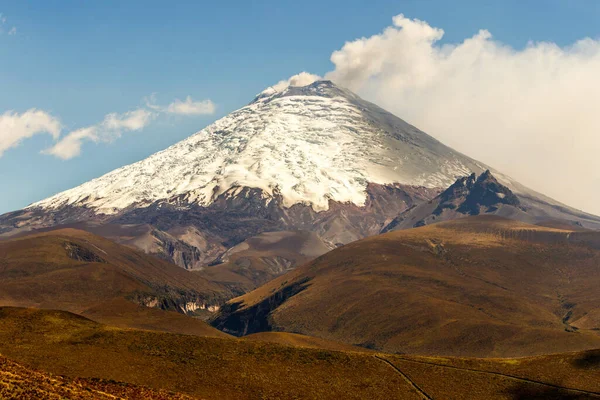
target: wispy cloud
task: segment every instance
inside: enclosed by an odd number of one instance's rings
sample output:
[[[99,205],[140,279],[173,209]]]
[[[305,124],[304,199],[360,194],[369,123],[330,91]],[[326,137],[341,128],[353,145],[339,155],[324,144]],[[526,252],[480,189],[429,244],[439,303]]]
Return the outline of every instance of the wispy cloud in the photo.
[[[14,25],[10,28],[7,27],[7,23],[8,21],[7,17],[0,13],[0,35],[5,33],[5,31],[8,35],[12,36],[16,35],[17,31],[17,29]]]
[[[286,89],[291,86],[304,86],[309,85],[318,80],[322,79],[320,76],[303,71],[293,76],[286,80],[282,80],[270,87],[265,90],[261,93],[280,92]]]
[[[157,104],[156,94],[153,94],[145,99],[146,107],[156,111],[172,114],[192,116],[193,115],[210,115],[215,113],[216,107],[214,103],[209,99],[197,101],[193,100],[191,96],[187,96],[185,100],[176,99],[173,102],[166,106],[162,106]]]
[[[107,114],[100,123],[75,130],[68,133],[51,147],[42,151],[42,153],[54,156],[66,160],[76,157],[81,154],[83,144],[88,141],[96,143],[109,143],[121,137],[124,133],[142,130],[158,117],[165,114],[176,114],[185,116],[214,114],[216,105],[210,100],[195,101],[188,95],[185,101],[177,100],[166,106],[156,105],[156,94],[144,99],[145,105],[135,110],[120,114],[116,113]]]
[[[215,111],[215,105],[211,100],[193,101],[189,95],[184,102],[178,99],[169,105],[165,110],[169,113],[183,115],[200,115],[213,114]]]
[[[31,109],[21,113],[10,111],[0,115],[0,158],[6,150],[18,146],[23,140],[39,134],[50,134],[55,140],[59,138],[62,127],[59,119],[42,110]]]
[[[66,160],[80,155],[82,146],[85,141],[91,141],[97,143],[102,142],[109,143],[121,137],[124,132],[133,131],[138,131],[147,126],[157,114],[145,109],[139,109],[121,114],[113,113],[106,115],[102,122],[98,124],[78,129],[69,133],[58,141],[54,146],[43,151],[44,154],[48,154]]]
[[[162,115],[175,114],[187,116],[213,114],[215,110],[215,104],[210,100],[195,101],[188,95],[184,101],[177,100],[166,106],[156,106],[156,96],[153,95],[145,99],[145,105],[134,110],[123,113],[109,113],[98,123],[73,130],[62,135],[64,128],[58,117],[54,116],[44,110],[31,109],[23,113],[8,111],[0,116],[0,158],[6,150],[18,145],[21,141],[36,135],[45,133],[51,135],[55,142],[53,146],[42,151],[42,153],[66,160],[79,156],[85,142],[101,143],[110,143],[120,138],[124,133],[143,130],[155,119]],[[0,14],[0,21],[4,18]]]

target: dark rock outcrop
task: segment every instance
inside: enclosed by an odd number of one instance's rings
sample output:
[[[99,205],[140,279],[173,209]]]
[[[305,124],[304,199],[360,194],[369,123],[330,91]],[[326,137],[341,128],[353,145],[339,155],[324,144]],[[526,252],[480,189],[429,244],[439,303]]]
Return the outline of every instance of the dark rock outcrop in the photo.
[[[244,308],[242,303],[237,303],[233,302],[223,305],[214,319],[210,321],[211,325],[224,332],[237,336],[243,336],[259,332],[272,331],[273,328],[270,317],[270,313],[276,309],[287,300],[304,290],[308,287],[310,279],[306,278],[285,286],[280,290],[256,304],[249,307]]]
[[[506,204],[514,206],[520,206],[520,201],[516,195],[507,187],[499,183],[488,169],[478,177],[474,174],[460,178],[446,190],[439,195],[439,204],[433,212],[434,215],[439,216],[445,209],[454,210],[463,214],[476,215],[490,211],[495,211],[500,204]]]
[[[530,223],[536,223],[542,220],[554,218],[561,221],[578,222],[580,227],[582,223],[574,213],[567,214],[561,209],[527,197],[521,198],[509,188],[498,181],[488,169],[480,175],[473,174],[459,178],[450,186],[433,199],[414,206],[399,214],[382,229],[381,233],[397,230],[415,228],[443,221],[450,220],[472,215],[487,214],[493,214]]]

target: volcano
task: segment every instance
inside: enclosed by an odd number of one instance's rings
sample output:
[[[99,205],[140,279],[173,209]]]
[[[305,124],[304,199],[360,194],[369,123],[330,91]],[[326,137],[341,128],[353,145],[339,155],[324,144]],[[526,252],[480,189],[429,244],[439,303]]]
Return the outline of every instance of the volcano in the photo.
[[[167,259],[187,269],[199,269],[218,262],[229,249],[264,232],[302,231],[316,234],[323,243],[320,248],[328,249],[391,229],[390,223],[401,226],[398,217],[433,200],[462,177],[479,176],[487,170],[498,187],[505,188],[516,210],[509,217],[531,223],[559,220],[589,228],[600,228],[600,218],[570,208],[531,190],[498,171],[452,149],[399,118],[329,81],[320,80],[301,87],[269,88],[256,96],[253,101],[186,139],[141,161],[121,168],[69,190],[0,217],[0,235],[7,236],[60,226],[87,230]],[[419,219],[431,224],[435,218],[427,218],[434,210],[427,210]],[[293,260],[276,260],[279,264],[293,267]],[[452,218],[474,214],[468,211],[451,214]],[[486,206],[483,213],[495,208]]]

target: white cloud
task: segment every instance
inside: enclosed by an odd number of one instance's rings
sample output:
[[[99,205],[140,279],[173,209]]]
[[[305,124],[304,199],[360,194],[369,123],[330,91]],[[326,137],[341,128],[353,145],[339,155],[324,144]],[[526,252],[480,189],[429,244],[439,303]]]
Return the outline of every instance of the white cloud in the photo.
[[[286,89],[291,86],[304,86],[309,85],[314,82],[322,78],[318,75],[312,74],[304,71],[293,76],[289,79],[281,81],[271,87],[279,92]]]
[[[214,103],[209,99],[199,101],[195,101],[188,95],[184,101],[178,99],[166,106],[157,105],[156,93],[154,93],[144,99],[146,107],[158,112],[165,113],[190,116],[193,115],[210,115],[215,113],[216,107]]]
[[[71,132],[60,140],[52,147],[42,151],[43,154],[47,154],[55,156],[64,160],[70,159],[80,155],[83,141],[90,140],[97,142],[97,127],[94,126],[90,127],[82,128]]]
[[[61,130],[61,123],[57,118],[42,110],[30,109],[21,114],[11,111],[6,112],[0,115],[0,158],[6,150],[16,146],[23,140],[42,133],[50,134],[55,140],[59,137]]]
[[[84,141],[103,142],[111,142],[116,139],[121,137],[123,132],[140,130],[147,126],[156,114],[145,109],[136,109],[138,110],[128,112],[121,114],[113,113],[106,115],[102,122],[96,125],[78,129],[69,133],[58,141],[54,146],[43,151],[44,154],[48,154],[66,160],[80,155],[82,146]]]
[[[0,14],[0,35],[6,32],[5,30],[5,26],[7,22],[7,18],[1,13]],[[16,35],[17,31],[17,28],[13,26],[13,27],[10,28],[7,33],[8,35],[12,36]]]
[[[323,79],[319,76],[304,71],[300,73],[293,76],[288,79],[280,81],[274,85],[267,88],[261,92],[258,96],[267,95],[271,95],[275,93],[284,91],[286,89],[291,86],[304,86],[309,85],[318,80]]]
[[[137,109],[137,110],[128,112],[121,114],[113,113],[106,115],[106,116],[100,126],[104,128],[108,131],[117,131],[121,130],[136,131],[145,127],[150,121],[154,115],[152,112],[144,109]]]
[[[399,15],[393,18],[393,24],[380,34],[348,42],[330,57],[335,67],[326,77],[395,113],[454,148],[495,167],[531,187],[571,205],[600,214],[597,198],[600,194],[600,121],[597,111],[600,99],[600,40],[585,38],[568,47],[561,47],[553,43],[530,43],[523,50],[517,50],[492,39],[490,32],[483,30],[460,43],[444,45],[437,44],[445,32],[420,20],[411,20]]]
[[[62,127],[59,119],[42,110],[31,109],[21,114],[10,111],[0,115],[0,158],[6,150],[19,144],[22,140],[41,133],[50,133],[56,142],[53,146],[42,151],[43,154],[51,155],[66,160],[80,155],[83,142],[90,141],[96,143],[109,143],[121,137],[123,133],[141,130],[149,125],[151,121],[161,115],[168,114],[190,115],[211,114],[215,112],[215,106],[211,100],[195,101],[189,96],[183,101],[177,100],[166,107],[162,107],[155,104],[155,94],[145,100],[145,107],[120,114],[116,113],[107,114],[102,121],[96,124],[74,130],[61,137]]]
[[[280,81],[276,84],[271,87],[279,92],[291,86],[304,86],[309,85],[318,80],[323,79],[319,76],[304,71],[289,78],[290,79]]]
[[[191,97],[187,96],[186,100],[184,101],[177,99],[166,108],[166,112],[173,114],[186,115],[199,115],[214,114],[216,108],[214,104],[211,100],[193,101]]]

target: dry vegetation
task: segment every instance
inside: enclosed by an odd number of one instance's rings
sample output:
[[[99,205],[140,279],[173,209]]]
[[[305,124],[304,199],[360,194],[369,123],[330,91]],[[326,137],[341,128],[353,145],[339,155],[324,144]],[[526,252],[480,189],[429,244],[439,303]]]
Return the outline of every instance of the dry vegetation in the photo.
[[[418,399],[428,398],[463,399],[600,398],[600,352],[587,352],[518,359],[466,359],[393,355],[360,350],[336,351],[310,347],[333,344],[296,335],[277,334],[277,341],[289,343],[285,345],[264,342],[258,339],[206,338],[159,332],[112,328],[66,312],[58,311],[11,308],[0,308],[0,353],[19,364],[0,358],[0,385],[2,396],[10,398],[40,398],[102,398],[106,394],[127,398],[185,398],[180,393],[196,398],[213,399],[319,399],[323,398]],[[263,339],[272,339],[274,335],[266,334]]]
[[[335,250],[296,270],[274,280],[252,292],[231,301],[213,324],[237,335],[269,330],[282,330],[386,351],[412,354],[498,357],[511,357],[600,348],[600,232],[574,232],[530,225],[497,217],[480,216],[410,230],[393,232],[359,241]]]
[[[0,242],[0,305],[61,309],[86,315],[95,320],[117,326],[171,331],[180,333],[224,336],[199,319],[190,318],[176,312],[167,312],[159,309],[138,306],[131,301],[157,300],[155,305],[175,311],[186,299],[218,303],[228,294],[226,289],[180,267],[89,233],[72,229],[62,229]]]
[[[117,398],[159,400],[173,399],[178,400],[193,399],[188,396],[161,390],[156,390],[124,383],[94,379],[70,378],[54,375],[40,371],[31,369],[0,356],[0,399],[31,400],[37,399],[60,400],[65,399],[92,400],[111,400]]]
[[[169,390],[211,399],[276,398],[397,398],[411,391],[406,383],[384,364],[375,358],[362,356],[358,353],[344,353],[319,349],[297,348],[268,343],[181,335],[159,332],[128,330],[107,327],[81,317],[64,312],[27,309],[3,308],[0,312],[0,353],[23,364],[60,375],[121,381],[153,388]]]
[[[374,353],[374,351],[361,347],[353,346],[341,343],[304,335],[282,332],[262,332],[242,337],[242,340],[275,343],[283,345],[295,347],[316,348],[336,351],[355,352],[363,352]]]
[[[222,287],[184,270],[87,233],[71,230],[55,232],[0,242],[0,301],[12,305],[65,308],[85,316],[64,311],[0,307],[0,398],[87,398],[318,399],[326,398],[361,399],[465,399],[600,398],[600,352],[596,350],[523,358],[456,358],[448,355],[496,356],[551,353],[600,347],[599,323],[600,295],[600,237],[597,233],[533,226],[497,218],[477,217],[406,231],[395,232],[344,246],[233,301],[225,320],[247,329],[259,315],[266,327],[308,333],[262,332],[236,339],[186,315],[138,306],[129,300],[132,293],[154,293],[161,284],[181,293],[206,291],[218,295]],[[382,353],[376,347],[405,354]]]

